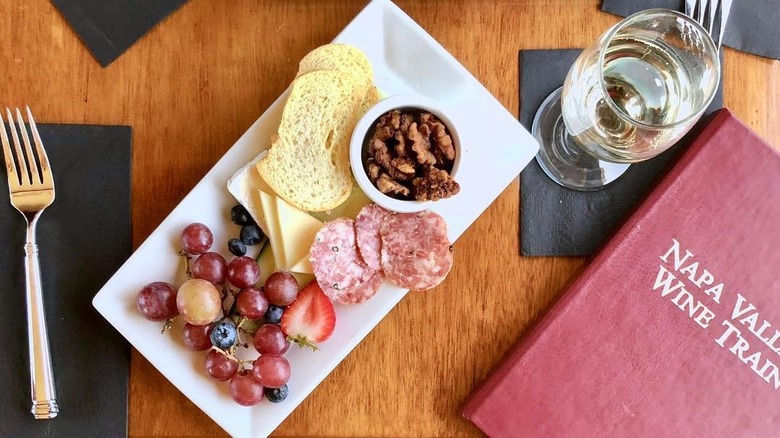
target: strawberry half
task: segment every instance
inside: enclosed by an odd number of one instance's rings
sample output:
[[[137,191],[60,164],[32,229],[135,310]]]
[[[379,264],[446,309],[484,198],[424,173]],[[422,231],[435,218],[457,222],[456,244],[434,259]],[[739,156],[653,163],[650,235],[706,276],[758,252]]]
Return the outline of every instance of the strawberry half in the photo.
[[[291,342],[296,342],[300,347],[307,346],[317,351],[316,343],[326,341],[334,331],[336,320],[335,310],[331,301],[324,293],[315,279],[300,290],[295,300],[285,310],[281,320],[281,328]]]

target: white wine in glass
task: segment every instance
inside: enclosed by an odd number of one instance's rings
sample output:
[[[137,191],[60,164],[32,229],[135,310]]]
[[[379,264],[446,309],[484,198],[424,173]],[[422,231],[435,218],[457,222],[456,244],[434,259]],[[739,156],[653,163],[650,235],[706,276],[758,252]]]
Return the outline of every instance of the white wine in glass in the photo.
[[[717,48],[709,35],[697,22],[678,12],[662,9],[650,9],[627,17],[608,31],[592,46],[582,52],[569,71],[564,86],[551,94],[537,111],[532,130],[541,147],[537,160],[548,175],[559,184],[576,190],[596,190],[617,179],[628,168],[627,164],[649,159],[665,151],[690,130],[703,113],[715,95],[720,77],[720,66]]]

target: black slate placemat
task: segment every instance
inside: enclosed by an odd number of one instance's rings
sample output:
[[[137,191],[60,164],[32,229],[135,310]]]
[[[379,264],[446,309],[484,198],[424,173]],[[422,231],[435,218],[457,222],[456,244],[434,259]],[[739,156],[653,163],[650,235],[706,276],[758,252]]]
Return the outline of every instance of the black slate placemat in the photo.
[[[736,49],[773,59],[780,59],[780,0],[733,0],[730,15],[728,19],[723,44]],[[653,8],[666,8],[684,12],[684,0],[603,0],[601,10],[625,17],[641,10]]]
[[[24,438],[29,437],[124,437],[127,433],[127,412],[129,345],[92,306],[91,300],[99,289],[131,254],[130,204],[131,128],[123,126],[50,125],[38,124],[39,130],[52,167],[56,190],[56,200],[43,213],[38,224],[38,237],[45,307],[60,413],[53,420],[35,420],[30,413],[31,402],[26,328],[24,262],[25,223],[21,215],[10,204],[4,165],[0,171],[0,293],[2,297],[0,317],[4,327],[0,331],[0,381],[3,387],[0,399],[0,437]]]
[[[140,38],[156,25],[188,0],[51,0],[55,5],[101,65],[105,67],[115,60]]]
[[[532,256],[584,256],[592,254],[606,241],[646,195],[654,184],[691,140],[695,130],[677,144],[661,155],[650,160],[632,165],[627,172],[616,181],[602,190],[589,192],[574,191],[558,185],[548,177],[534,160],[521,172],[520,238],[521,255]],[[548,95],[563,84],[566,74],[581,50],[524,50],[519,53],[520,79],[520,122],[530,131],[535,112]],[[708,110],[708,113],[722,107],[722,85]]]

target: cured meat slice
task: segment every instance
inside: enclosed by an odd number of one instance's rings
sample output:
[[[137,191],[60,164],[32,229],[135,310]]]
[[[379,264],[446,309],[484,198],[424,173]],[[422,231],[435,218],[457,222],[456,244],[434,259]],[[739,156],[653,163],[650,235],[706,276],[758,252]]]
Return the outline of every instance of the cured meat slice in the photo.
[[[381,244],[381,265],[387,278],[401,287],[418,290],[425,290],[435,287],[445,279],[454,263],[445,220],[436,213],[426,211],[421,213],[390,214],[384,220],[380,228]]]
[[[356,304],[361,303],[372,297],[378,291],[382,284],[383,276],[381,271],[367,270],[366,274],[372,274],[354,286],[338,291],[341,292],[332,298],[333,301],[340,304]]]
[[[380,251],[381,247],[380,228],[385,217],[392,213],[376,204],[372,203],[362,207],[355,220],[356,233],[358,252],[367,266],[375,270],[382,270],[381,264]]]
[[[372,275],[373,271],[364,264],[357,253],[354,221],[346,218],[340,218],[325,224],[316,235],[310,251],[310,260],[316,280],[326,295],[332,300],[337,301],[344,291],[365,281]]]

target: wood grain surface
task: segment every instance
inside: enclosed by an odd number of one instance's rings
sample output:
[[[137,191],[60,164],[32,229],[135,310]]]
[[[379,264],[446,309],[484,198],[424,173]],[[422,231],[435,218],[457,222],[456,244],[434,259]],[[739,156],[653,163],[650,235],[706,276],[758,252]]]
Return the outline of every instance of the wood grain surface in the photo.
[[[49,1],[0,1],[0,103],[6,105],[30,104],[40,122],[114,124],[132,125],[134,142],[132,203],[133,243],[137,247],[289,83],[303,54],[330,40],[363,8],[365,1],[331,0],[260,1],[256,0],[191,0],[106,69],[101,68]],[[433,292],[409,294],[277,430],[275,436],[342,436],[451,437],[480,436],[479,431],[459,416],[459,406],[499,360],[561,293],[564,285],[588,263],[581,258],[521,258],[518,246],[518,184],[516,180],[456,243],[457,262],[447,281]],[[515,0],[511,1],[399,0],[398,4],[472,72],[513,114],[518,112],[518,49],[584,47],[619,19],[598,10],[599,0]],[[130,436],[225,436],[223,431],[180,393],[142,357],[134,351],[130,379],[129,430]],[[725,103],[735,114],[776,146],[780,146],[780,63],[727,49],[725,73]]]

